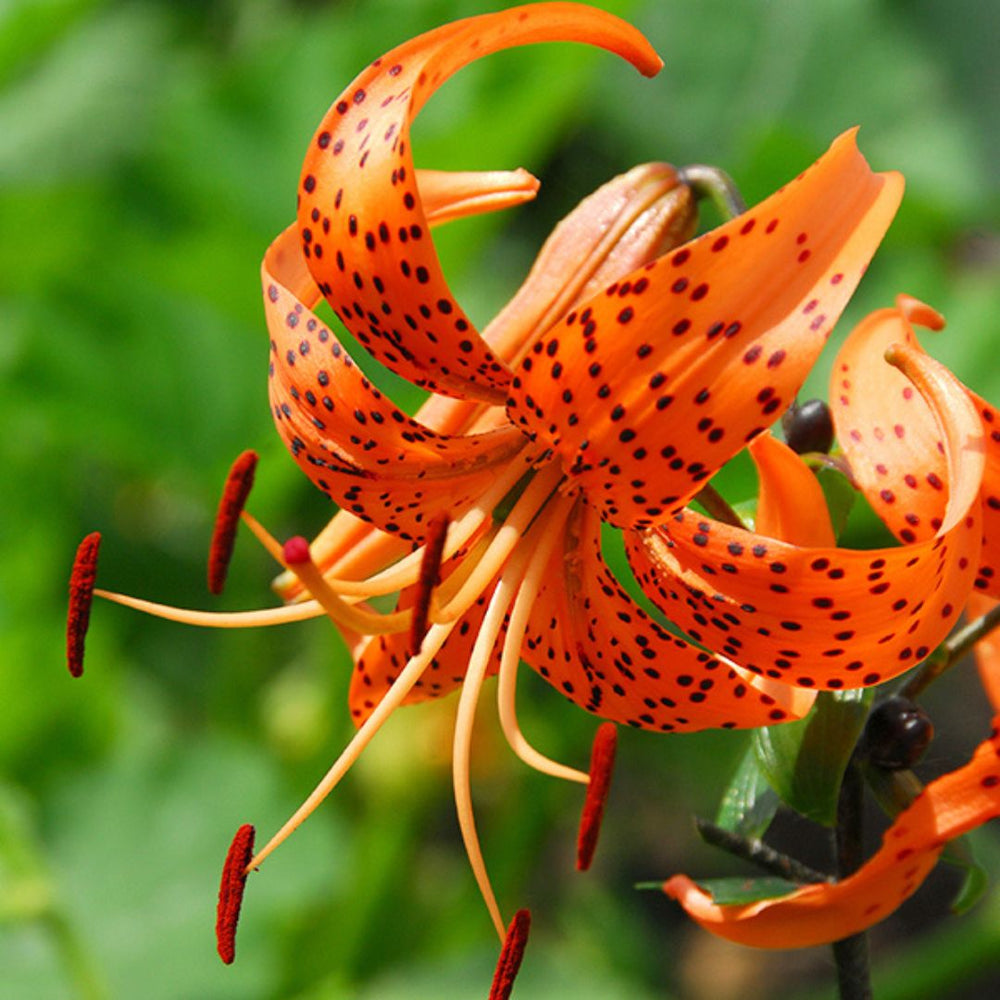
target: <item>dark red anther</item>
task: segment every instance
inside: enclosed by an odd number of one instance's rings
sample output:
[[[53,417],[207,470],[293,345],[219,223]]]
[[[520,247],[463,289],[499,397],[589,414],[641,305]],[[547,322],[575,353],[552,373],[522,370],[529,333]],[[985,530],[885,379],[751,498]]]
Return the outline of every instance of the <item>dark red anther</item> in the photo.
[[[308,563],[311,561],[309,542],[302,536],[293,536],[286,541],[283,547],[283,554],[285,562],[289,565],[298,565]]]
[[[589,780],[578,834],[577,853],[577,870],[582,871],[589,869],[596,848],[611,780],[617,741],[617,728],[612,722],[605,722],[598,728],[593,742]]]
[[[447,513],[440,513],[429,521],[416,589],[410,635],[410,646],[413,655],[418,654],[426,633],[431,596],[434,588],[440,583],[440,568],[450,517]]]
[[[69,671],[74,678],[82,675],[86,633],[88,629],[96,574],[101,535],[97,531],[87,535],[78,546],[71,573],[69,588],[69,604],[67,622],[67,662]]]
[[[242,453],[231,466],[218,507],[209,551],[208,570],[208,586],[211,593],[219,595],[223,591],[233,550],[240,517],[253,484],[258,457],[254,451],[248,450]]]
[[[253,856],[255,829],[252,825],[244,824],[237,830],[227,854],[222,873],[218,898],[216,928],[217,948],[220,957],[225,964],[231,964],[235,957],[235,936],[247,877],[246,868]]]
[[[515,915],[508,928],[496,969],[488,1000],[508,1000],[522,961],[530,927],[530,912],[526,909],[521,909]]]

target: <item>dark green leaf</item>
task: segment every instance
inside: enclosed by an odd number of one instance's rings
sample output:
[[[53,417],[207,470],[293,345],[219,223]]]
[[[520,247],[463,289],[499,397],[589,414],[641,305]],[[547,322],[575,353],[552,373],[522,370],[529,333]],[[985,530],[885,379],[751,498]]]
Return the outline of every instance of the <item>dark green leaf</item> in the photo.
[[[984,866],[975,859],[971,846],[966,837],[949,842],[941,856],[942,860],[963,870],[964,874],[963,883],[950,906],[952,913],[959,915],[966,913],[981,899],[989,885],[989,876]]]
[[[784,896],[801,888],[798,884],[778,877],[743,878],[739,876],[715,879],[699,880],[698,885],[711,894],[713,902],[719,905],[731,905],[746,904],[762,900]]]
[[[811,713],[802,721],[763,728],[754,733],[754,749],[761,769],[771,786],[786,804],[808,818],[827,826],[833,826],[840,785],[845,769],[863,727],[874,692],[865,690],[820,694]]]
[[[817,471],[816,477],[823,491],[827,504],[835,537],[839,539],[847,525],[850,513],[858,496],[857,491],[852,487],[844,474],[836,470],[824,467]]]
[[[714,823],[725,830],[750,838],[759,838],[767,831],[780,803],[780,798],[770,785],[762,769],[752,741],[747,747],[733,776],[723,795]]]

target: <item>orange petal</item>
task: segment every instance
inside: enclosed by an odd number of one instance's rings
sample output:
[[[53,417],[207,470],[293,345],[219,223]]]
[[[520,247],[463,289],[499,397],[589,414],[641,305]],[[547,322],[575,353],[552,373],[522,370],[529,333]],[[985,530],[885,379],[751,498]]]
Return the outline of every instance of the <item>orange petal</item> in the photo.
[[[812,704],[812,693],[750,677],[734,669],[731,664],[697,648],[663,628],[632,600],[608,569],[600,553],[600,523],[594,510],[581,502],[569,521],[563,545],[556,547],[529,621],[521,656],[569,700],[604,719],[662,731],[692,731],[712,727],[731,728],[760,726],[803,716]]]
[[[768,433],[757,437],[748,447],[759,476],[759,492],[755,526],[757,533],[800,546],[831,547],[835,545],[835,538],[823,490],[814,474],[797,453]]]
[[[981,683],[991,705],[995,711],[1000,711],[1000,636],[997,631],[992,631],[975,644],[974,651],[976,663]],[[966,609],[967,616],[970,620],[978,618],[992,611],[999,603],[994,599],[975,592],[970,596]]]
[[[853,131],[842,135],[815,165],[754,209],[628,276],[613,295],[601,294],[573,311],[523,361],[511,386],[508,413],[530,434],[554,448],[605,519],[618,526],[643,526],[659,522],[698,491],[704,481],[787,408],[801,385],[896,211],[904,186],[899,174],[874,174],[857,149]]]
[[[582,300],[588,299],[630,271],[690,238],[697,224],[697,206],[690,188],[681,183],[677,170],[664,163],[643,164],[610,180],[582,201],[557,225],[544,244],[522,286],[482,333],[492,351],[508,365],[519,362],[535,340]],[[472,419],[483,405],[432,395],[416,415],[435,429],[452,433],[469,428],[463,421]]]
[[[414,173],[409,137],[410,123],[433,92],[457,70],[477,58],[511,46],[553,40],[587,42],[616,52],[650,75],[663,65],[639,32],[613,16],[590,7],[559,3],[542,3],[455,22],[410,40],[369,65],[329,109],[308,148],[299,189],[298,227],[302,250],[317,285],[354,335],[380,361],[418,385],[461,397],[503,402],[510,375],[505,365],[487,346],[452,295],[440,269]]]
[[[788,895],[744,905],[715,905],[710,896],[684,875],[673,876],[663,886],[665,892],[680,903],[694,920],[716,935],[741,944],[764,948],[796,948],[828,943],[863,931],[891,913],[916,890],[935,864],[946,842],[1000,814],[1000,736],[997,718],[990,739],[979,745],[970,763],[930,783],[908,809],[901,813],[887,832],[881,848],[858,872],[841,882],[808,885]]]
[[[903,543],[931,537],[941,524],[947,499],[947,472],[940,432],[932,412],[904,375],[879,361],[892,343],[906,343],[920,350],[913,328],[914,324],[938,331],[945,325],[942,317],[927,305],[907,296],[899,296],[894,308],[876,311],[864,319],[846,340],[836,358],[831,379],[830,398],[838,439],[851,465],[853,476],[878,515]],[[984,543],[975,587],[994,596],[1000,596],[1000,421],[994,408],[970,391],[988,432],[987,461],[982,489],[984,501]]]
[[[918,351],[909,359],[944,426],[943,438],[952,492],[937,536],[899,548],[859,551],[830,547],[801,548],[725,525],[686,509],[665,527],[629,537],[629,557],[638,580],[649,597],[696,640],[722,652],[751,671],[804,687],[856,688],[886,681],[916,664],[947,636],[966,602],[978,562],[981,530],[978,490],[983,468],[982,432],[977,413],[962,386],[941,365]]]
[[[417,186],[422,207],[429,225],[433,227],[458,218],[489,212],[521,204],[534,198],[540,185],[539,181],[525,169],[512,171],[459,172],[455,171],[417,170]]]
[[[291,245],[296,236],[290,228],[275,240],[265,256],[262,270],[266,316],[271,337],[270,397],[277,428],[301,468],[318,487],[345,509],[404,539],[421,538],[423,521],[441,510],[458,512],[495,482],[495,468],[511,463],[524,448],[524,436],[507,426],[477,435],[456,436],[439,434],[397,409],[367,380],[326,325],[321,323],[296,293],[309,279],[296,264]]]

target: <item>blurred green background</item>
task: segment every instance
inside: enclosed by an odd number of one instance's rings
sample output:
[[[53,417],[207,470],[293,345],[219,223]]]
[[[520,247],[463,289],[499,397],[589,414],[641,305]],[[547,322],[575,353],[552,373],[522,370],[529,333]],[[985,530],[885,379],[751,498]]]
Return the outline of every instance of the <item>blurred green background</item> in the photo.
[[[232,832],[249,820],[267,837],[311,787],[353,731],[344,706],[349,663],[335,632],[319,621],[277,630],[202,633],[99,603],[93,614],[85,678],[73,683],[63,667],[65,581],[77,541],[91,529],[104,532],[100,581],[108,587],[188,606],[252,607],[270,604],[271,563],[247,535],[241,537],[227,594],[211,605],[203,583],[206,547],[219,489],[231,459],[247,446],[262,454],[251,509],[279,535],[317,532],[331,512],[284,453],[269,421],[257,266],[268,241],[292,218],[300,159],[320,115],[362,66],[407,37],[450,19],[499,7],[488,2],[3,0],[0,4],[0,372],[5,430],[0,448],[0,998],[466,998],[486,995],[497,947],[455,831],[447,760],[453,702],[401,711],[323,809],[251,880],[233,968],[217,961],[212,932],[219,869]],[[603,2],[643,28],[667,62],[662,75],[648,82],[606,53],[561,44],[500,54],[462,71],[431,103],[414,132],[419,165],[460,168],[528,166],[544,183],[536,205],[439,230],[438,246],[457,295],[483,323],[512,291],[549,227],[591,188],[639,161],[708,162],[727,168],[754,202],[812,161],[844,127],[861,123],[860,144],[875,167],[907,174],[907,200],[841,327],[906,290],[947,315],[949,330],[924,342],[979,392],[998,402],[1000,79],[994,57],[1000,8],[973,0],[742,0]],[[572,871],[580,791],[527,772],[505,749],[484,703],[474,785],[486,857],[506,913],[530,905],[536,922],[517,998],[831,996],[832,964],[826,949],[771,955],[725,946],[692,928],[666,898],[633,890],[633,883],[681,871],[710,876],[747,870],[696,842],[691,813],[710,815],[747,738],[734,734],[668,738],[625,732],[599,859],[587,877]],[[1000,893],[960,921],[943,920],[948,875],[940,894],[928,887],[873,935],[878,997],[971,996],[1000,971]],[[559,758],[585,765],[594,723],[533,677],[522,678],[523,724],[536,743]],[[974,686],[961,677],[938,694],[932,767],[952,767],[985,732],[986,716]],[[979,856],[1000,873],[1000,841],[992,828],[976,837]]]

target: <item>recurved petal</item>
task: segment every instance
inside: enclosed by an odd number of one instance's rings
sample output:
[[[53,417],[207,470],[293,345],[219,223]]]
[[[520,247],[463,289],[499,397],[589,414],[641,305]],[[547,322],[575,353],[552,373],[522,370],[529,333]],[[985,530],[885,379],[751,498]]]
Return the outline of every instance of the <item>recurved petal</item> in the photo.
[[[932,308],[908,296],[898,296],[895,307],[876,311],[863,320],[845,341],[835,360],[830,389],[830,404],[840,444],[850,463],[853,477],[887,527],[904,543],[932,537],[942,522],[947,501],[948,479],[940,432],[931,409],[902,373],[880,362],[889,345],[902,342],[921,350],[913,326],[941,330],[945,320]],[[969,391],[986,428],[987,461],[983,479],[983,550],[975,584],[977,590],[1000,597],[1000,419],[992,405]]]
[[[676,170],[665,163],[643,164],[610,180],[578,204],[556,227],[546,240],[529,273],[513,297],[482,333],[493,352],[508,365],[519,362],[534,342],[575,305],[611,285],[611,295],[621,290],[613,282],[691,237],[697,222],[697,206],[690,188],[681,182]],[[438,430],[468,430],[465,420],[479,419],[483,405],[432,394],[417,415]],[[506,415],[499,408],[494,408],[506,423]]]
[[[899,174],[873,174],[850,133],[844,133],[812,167],[752,210],[623,279],[613,295],[603,293],[569,313],[524,359],[512,383],[508,412],[518,425],[556,449],[569,473],[584,488],[605,519],[617,525],[638,527],[659,523],[700,489],[703,482],[774,420],[791,403],[896,211],[904,185]]]
[[[946,842],[1000,814],[1000,739],[995,718],[992,736],[978,747],[970,763],[928,784],[914,803],[897,818],[884,837],[880,850],[852,876],[840,882],[808,885],[788,895],[744,905],[715,905],[707,894],[685,875],[674,876],[663,885],[664,891],[679,902],[693,919],[713,934],[741,944],[763,948],[797,948],[827,943],[858,933],[885,918],[916,890],[935,864]]]
[[[974,648],[975,658],[981,684],[994,711],[1000,711],[1000,635],[993,630],[977,643]],[[970,621],[994,610],[999,602],[980,593],[972,593],[966,608],[966,614]]]
[[[763,433],[750,443],[749,450],[758,472],[759,488],[755,526],[756,533],[800,546],[817,547],[831,547],[835,545],[835,538],[825,497],[816,476],[797,453],[768,433]]]
[[[319,288],[354,335],[380,361],[422,387],[461,397],[503,402],[511,374],[480,336],[447,287],[428,229],[428,222],[413,167],[409,135],[410,123],[433,92],[456,71],[473,60],[503,48],[536,42],[561,40],[591,43],[618,53],[650,76],[663,64],[638,31],[609,14],[586,6],[564,3],[541,3],[458,21],[415,38],[376,60],[354,80],[326,114],[307,150],[300,182],[298,220],[301,249]]]
[[[512,426],[471,435],[441,435],[399,410],[366,379],[329,328],[318,319],[296,293],[300,289],[308,301],[310,282],[294,251],[295,233],[289,228],[272,245],[265,256],[262,271],[266,317],[271,338],[269,390],[276,427],[297,462],[314,483],[343,508],[406,540],[422,538],[423,524],[438,511],[458,512],[495,482],[497,467],[511,465],[525,450],[525,438]]]
[[[666,731],[695,731],[700,729],[757,727],[804,716],[812,705],[812,694],[738,671],[731,663],[695,647],[658,624],[629,596],[606,566],[600,551],[600,521],[594,509],[579,502],[568,522],[563,544],[556,546],[530,617],[522,651],[523,658],[570,701],[603,718],[647,729]]]
[[[981,534],[981,507],[977,496],[983,468],[983,434],[976,410],[961,385],[941,364],[912,349],[904,362],[922,393],[926,393],[939,422],[952,489],[941,527],[935,537],[903,547],[861,551],[830,547],[799,547],[722,524],[688,509],[677,514],[668,525],[629,537],[628,554],[635,573],[646,594],[696,640],[721,651],[751,671],[803,687],[856,688],[886,681],[918,663],[947,635],[967,601],[978,562]]]

